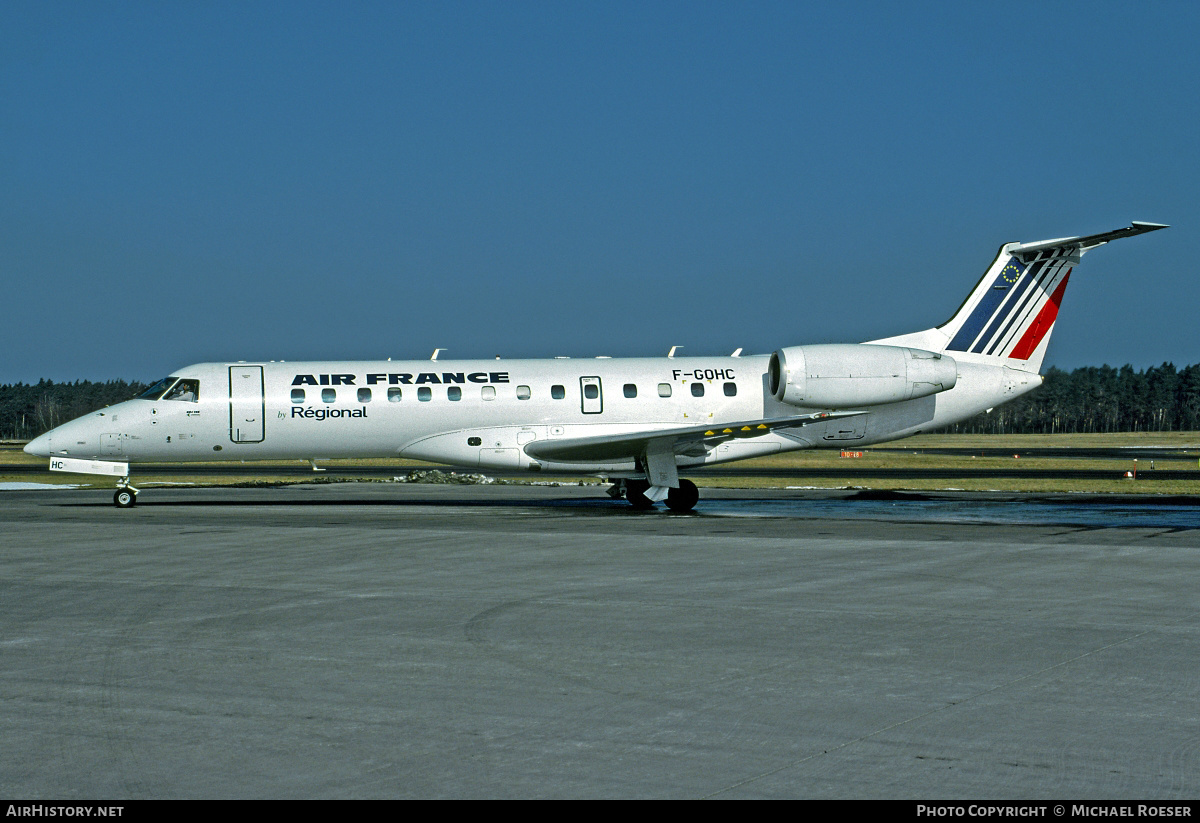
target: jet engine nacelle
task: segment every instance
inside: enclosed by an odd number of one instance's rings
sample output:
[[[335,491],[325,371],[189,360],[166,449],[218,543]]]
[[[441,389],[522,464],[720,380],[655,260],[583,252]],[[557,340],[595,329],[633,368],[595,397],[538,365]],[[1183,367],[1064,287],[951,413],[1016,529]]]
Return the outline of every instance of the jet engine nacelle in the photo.
[[[776,399],[796,406],[830,408],[863,407],[897,402],[931,395],[952,388],[957,381],[957,364],[951,357],[933,352],[902,347],[866,344],[831,344],[782,348],[772,354],[769,366],[769,388]]]

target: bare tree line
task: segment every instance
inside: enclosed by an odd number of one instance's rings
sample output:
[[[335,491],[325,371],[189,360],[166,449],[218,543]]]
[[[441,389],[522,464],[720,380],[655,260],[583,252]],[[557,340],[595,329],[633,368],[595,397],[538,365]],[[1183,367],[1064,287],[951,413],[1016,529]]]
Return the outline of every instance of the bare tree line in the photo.
[[[959,433],[1035,434],[1182,431],[1200,431],[1200,363],[1179,369],[1168,362],[1137,372],[1129,364],[1116,369],[1110,366],[1082,367],[1069,372],[1052,367],[1046,372],[1044,386],[1018,399],[944,430]]]
[[[27,440],[67,421],[112,404],[129,399],[144,391],[149,385],[136,381],[115,380],[106,382],[78,381],[71,383],[58,383],[41,379],[35,384],[20,383],[0,385],[0,439],[15,440]]]

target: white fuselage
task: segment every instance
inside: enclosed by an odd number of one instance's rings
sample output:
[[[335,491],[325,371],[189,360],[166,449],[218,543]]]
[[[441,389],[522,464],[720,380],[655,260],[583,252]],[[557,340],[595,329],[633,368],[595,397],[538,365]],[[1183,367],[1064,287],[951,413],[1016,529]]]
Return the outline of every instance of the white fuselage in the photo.
[[[698,499],[695,484],[679,478],[679,469],[807,448],[846,448],[882,442],[945,427],[1020,396],[1041,384],[1040,369],[1070,274],[1086,252],[1112,241],[1166,228],[1163,224],[1134,222],[1128,227],[1098,234],[1004,245],[951,320],[937,327],[865,343],[787,346],[768,356],[527,360],[208,363],[185,367],[135,399],[87,415],[35,438],[24,450],[51,458],[50,469],[122,476],[114,501],[130,507],[137,490],[128,485],[129,463],[233,460],[407,457],[484,469],[571,472],[614,475],[635,508],[664,499],[673,510],[688,511]]]
[[[768,356],[734,357],[441,361],[369,361],[206,363],[179,369],[172,376],[198,383],[195,399],[134,399],[100,410],[52,430],[29,445],[32,453],[131,463],[239,460],[409,457],[440,463],[495,469],[615,474],[637,471],[635,458],[607,463],[534,459],[525,450],[534,441],[574,439],[784,417],[827,409],[803,408],[778,401],[767,389]],[[948,425],[1018,396],[1040,384],[1040,376],[966,356],[957,358],[958,382],[951,389],[917,399],[866,408],[861,415],[785,429],[675,455],[680,468],[812,447],[841,448],[890,440]]]

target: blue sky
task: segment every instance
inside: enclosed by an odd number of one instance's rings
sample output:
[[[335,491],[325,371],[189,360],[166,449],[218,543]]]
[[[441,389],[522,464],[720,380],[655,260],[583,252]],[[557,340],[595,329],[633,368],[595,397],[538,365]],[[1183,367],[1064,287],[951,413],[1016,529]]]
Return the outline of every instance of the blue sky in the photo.
[[[191,362],[245,359],[424,358],[441,346],[448,357],[658,355],[677,344],[692,355],[875,338],[937,325],[954,311],[1003,242],[1106,231],[1136,220],[1171,223],[1170,230],[1114,243],[1091,253],[1071,281],[1046,363],[1062,367],[1199,362],[1195,317],[1200,289],[1192,272],[1200,215],[1198,3],[988,3],[256,2],[76,3],[6,1],[0,13],[0,381],[155,378]]]

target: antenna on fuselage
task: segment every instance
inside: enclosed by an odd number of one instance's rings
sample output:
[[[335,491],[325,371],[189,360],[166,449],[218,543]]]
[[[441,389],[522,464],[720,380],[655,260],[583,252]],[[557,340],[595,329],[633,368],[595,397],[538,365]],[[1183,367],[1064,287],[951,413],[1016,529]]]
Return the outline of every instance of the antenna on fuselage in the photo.
[[[439,353],[447,350],[443,348],[435,348],[431,356],[431,361],[437,361]]]
[[[680,345],[676,345],[671,347],[668,353],[667,357],[672,359],[675,355],[677,349],[684,347]]]

